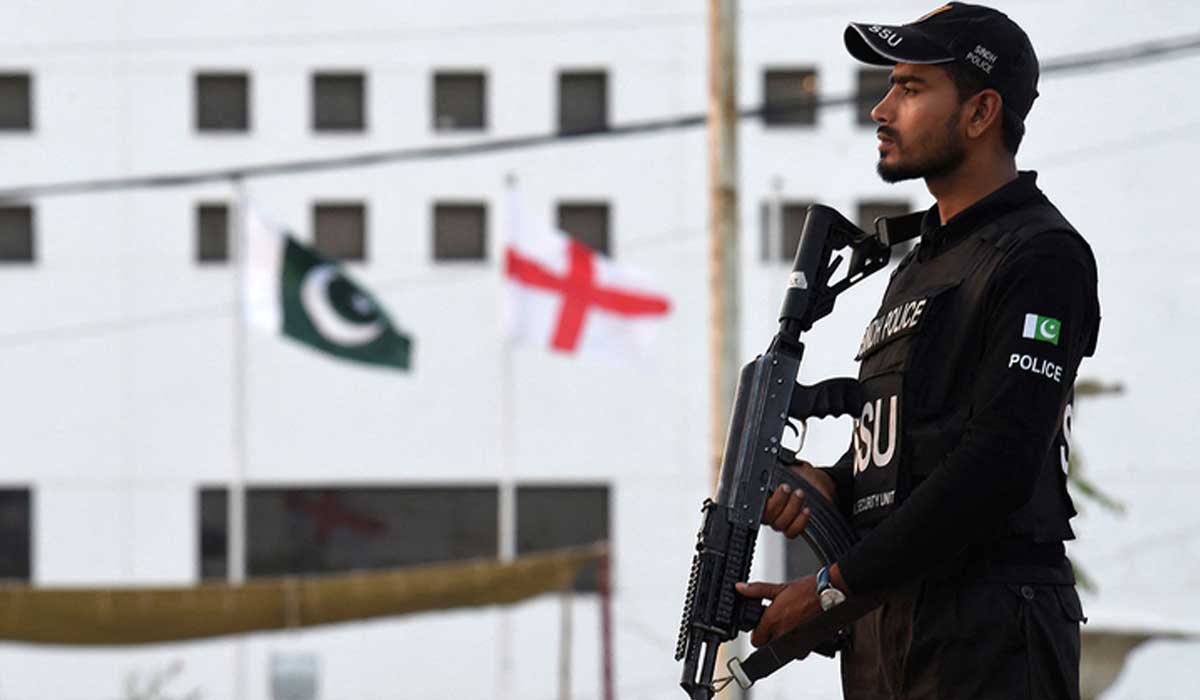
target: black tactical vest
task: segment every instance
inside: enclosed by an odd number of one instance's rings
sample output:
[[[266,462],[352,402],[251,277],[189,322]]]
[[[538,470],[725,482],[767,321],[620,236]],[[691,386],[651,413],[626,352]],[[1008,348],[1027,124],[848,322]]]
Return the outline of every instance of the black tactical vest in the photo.
[[[962,438],[970,417],[970,394],[983,350],[983,300],[993,275],[1005,258],[1035,236],[1052,231],[1068,233],[1081,243],[1089,258],[1093,283],[1096,275],[1094,258],[1086,242],[1051,204],[1024,207],[999,217],[932,259],[913,264],[916,250],[910,252],[892,275],[878,314],[867,326],[858,354],[865,406],[855,422],[851,446],[854,458],[853,522],[860,531],[871,528],[899,505],[920,481],[929,475]],[[1073,395],[1071,391],[1060,412],[1059,433],[1040,470],[1033,496],[1026,505],[1009,516],[1005,534],[1029,538],[1036,542],[1056,542],[1074,538],[1069,521],[1076,513],[1066,488],[1066,465]],[[1093,325],[1083,355],[1094,353],[1098,324]],[[912,227],[921,213],[894,220]],[[1062,377],[1069,386],[1076,378]]]

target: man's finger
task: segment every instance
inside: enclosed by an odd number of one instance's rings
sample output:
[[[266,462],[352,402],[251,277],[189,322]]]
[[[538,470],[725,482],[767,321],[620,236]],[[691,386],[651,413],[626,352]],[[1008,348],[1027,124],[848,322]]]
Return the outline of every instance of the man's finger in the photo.
[[[771,526],[778,531],[785,531],[799,515],[804,505],[803,491],[794,491],[787,501],[781,512],[771,522]]]
[[[785,584],[775,584],[763,582],[753,582],[749,583],[737,583],[735,587],[738,593],[747,598],[757,598],[772,599],[777,595],[785,588]]]
[[[768,635],[763,624],[761,622],[752,632],[750,639],[751,644],[756,648],[763,646],[768,639]]]
[[[770,641],[773,635],[774,622],[770,607],[768,606],[758,624],[752,632],[750,641],[753,646],[757,648],[762,646]]]
[[[811,508],[805,507],[798,518],[792,524],[788,526],[784,533],[787,538],[792,539],[798,536],[807,526],[811,518]]]
[[[763,616],[750,637],[753,646],[760,647],[772,641],[777,636],[777,629],[780,624],[780,618],[784,617],[786,612],[786,606],[773,604],[765,610]]]
[[[765,506],[762,521],[769,524],[774,520],[787,502],[792,489],[789,485],[784,484],[773,491]]]

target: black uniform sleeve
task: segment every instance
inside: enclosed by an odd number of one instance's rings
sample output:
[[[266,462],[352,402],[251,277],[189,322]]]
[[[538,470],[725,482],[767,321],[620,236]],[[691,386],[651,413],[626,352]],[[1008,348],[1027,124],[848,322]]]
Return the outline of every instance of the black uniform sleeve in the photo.
[[[961,440],[897,510],[873,529],[839,561],[839,568],[851,592],[866,593],[910,579],[947,560],[969,543],[1000,532],[1008,515],[1032,498],[1037,477],[1059,428],[1060,414],[1098,322],[1093,266],[1080,243],[1064,234],[1041,234],[1010,256],[996,272],[984,297],[984,349],[971,391],[971,417]]]
[[[831,477],[835,485],[837,501],[835,504],[844,516],[849,518],[851,514],[851,504],[853,497],[853,449],[849,449],[834,464],[827,467],[822,467],[823,471]]]

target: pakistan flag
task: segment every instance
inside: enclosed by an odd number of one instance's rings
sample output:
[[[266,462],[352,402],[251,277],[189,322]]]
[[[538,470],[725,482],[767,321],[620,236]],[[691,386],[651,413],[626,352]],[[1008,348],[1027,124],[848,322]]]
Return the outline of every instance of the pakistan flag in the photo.
[[[269,332],[280,333],[318,350],[347,360],[402,369],[410,369],[413,343],[409,336],[397,330],[384,310],[368,292],[346,276],[337,263],[298,243],[285,229],[268,221],[251,206],[243,206],[246,261],[244,282],[245,314],[250,323]]]

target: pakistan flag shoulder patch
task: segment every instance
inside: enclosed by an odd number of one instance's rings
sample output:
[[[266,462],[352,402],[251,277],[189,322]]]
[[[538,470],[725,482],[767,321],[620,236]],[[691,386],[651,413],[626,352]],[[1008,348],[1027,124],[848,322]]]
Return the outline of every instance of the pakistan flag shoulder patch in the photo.
[[[1022,337],[1045,342],[1058,346],[1062,325],[1060,320],[1027,312],[1024,322]]]

